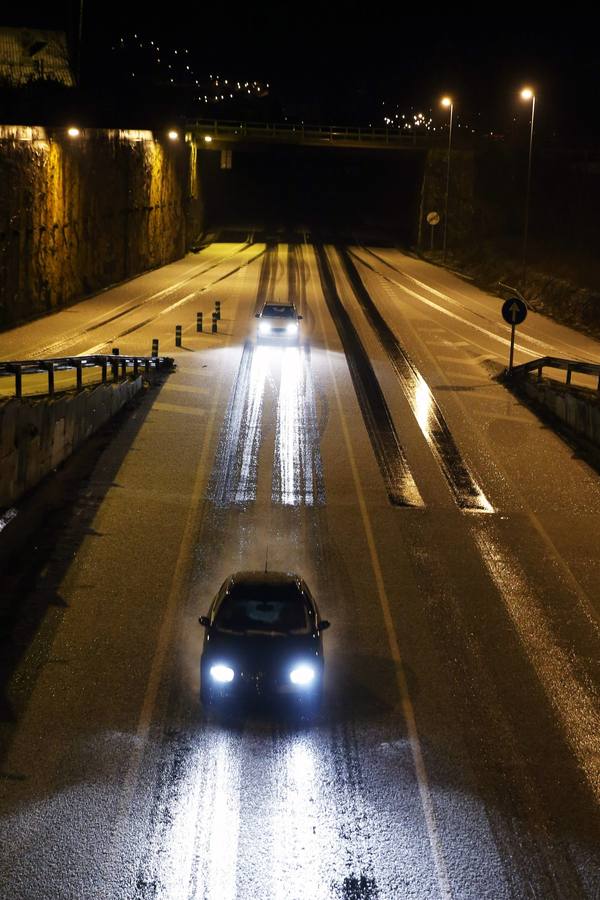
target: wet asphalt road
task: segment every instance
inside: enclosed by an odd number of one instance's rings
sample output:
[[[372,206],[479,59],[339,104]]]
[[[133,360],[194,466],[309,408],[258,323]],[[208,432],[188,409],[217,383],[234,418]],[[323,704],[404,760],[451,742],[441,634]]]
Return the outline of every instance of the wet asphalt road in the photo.
[[[505,362],[507,337],[497,301],[445,272],[389,249],[273,243],[214,246],[46,320],[0,336],[1,358],[108,349],[117,339],[125,352],[142,353],[158,335],[163,353],[173,353],[174,325],[185,324],[177,372],[146,395],[101,451],[49,533],[4,575],[3,590],[19,598],[19,612],[8,621],[0,734],[0,896],[14,898],[338,898],[600,898],[599,588],[600,478],[584,461],[489,376]],[[325,635],[327,674],[324,708],[314,721],[248,709],[235,718],[206,717],[198,703],[201,630],[196,622],[225,576],[240,568],[263,568],[268,545],[269,568],[301,572],[333,627]],[[518,336],[517,361],[548,353],[600,360],[598,344],[532,315]],[[260,300],[291,297],[304,315],[301,344],[284,348],[255,344],[252,316]],[[219,335],[195,334],[195,311],[210,311],[214,297],[223,303]]]

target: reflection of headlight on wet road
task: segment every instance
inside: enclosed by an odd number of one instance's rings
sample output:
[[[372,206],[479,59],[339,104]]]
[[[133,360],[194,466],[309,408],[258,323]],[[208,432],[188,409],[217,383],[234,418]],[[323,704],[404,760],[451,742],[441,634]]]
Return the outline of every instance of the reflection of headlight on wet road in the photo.
[[[296,323],[292,323],[287,325],[287,334],[291,335],[293,334],[297,334],[298,332],[298,326]]]
[[[307,686],[311,684],[315,677],[315,672],[312,666],[303,664],[296,667],[290,672],[290,679],[293,684],[301,686]]]
[[[266,334],[270,333],[271,329],[271,327],[269,323],[265,322],[260,322],[259,325],[259,333],[262,334]]]
[[[232,681],[234,677],[234,671],[230,667],[223,665],[213,665],[210,670],[210,674],[213,679],[214,680],[221,683],[228,683]]]

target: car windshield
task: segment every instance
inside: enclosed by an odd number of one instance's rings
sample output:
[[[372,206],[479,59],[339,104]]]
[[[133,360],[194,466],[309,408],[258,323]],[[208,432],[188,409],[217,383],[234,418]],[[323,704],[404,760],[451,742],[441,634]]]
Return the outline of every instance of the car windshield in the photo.
[[[302,593],[294,583],[275,585],[270,584],[260,585],[233,585],[230,591],[224,598],[218,610],[214,625],[220,630],[248,632],[306,633],[309,629],[307,605]]]
[[[293,306],[287,305],[278,305],[268,304],[264,307],[262,315],[268,317],[295,318],[295,310]]]

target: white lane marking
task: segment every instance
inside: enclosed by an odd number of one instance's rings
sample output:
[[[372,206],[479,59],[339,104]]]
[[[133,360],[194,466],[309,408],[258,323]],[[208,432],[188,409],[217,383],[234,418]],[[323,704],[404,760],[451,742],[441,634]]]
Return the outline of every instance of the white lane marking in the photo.
[[[195,406],[189,406],[167,403],[159,401],[155,401],[152,405],[151,411],[158,411],[173,412],[203,418],[206,414],[206,410]]]
[[[161,385],[161,392],[178,392],[191,394],[203,397],[207,395],[212,395],[213,391],[212,387],[206,386],[187,385],[179,383],[179,381],[165,381],[165,383]],[[181,368],[178,364],[178,372],[181,372]],[[192,371],[198,371],[195,367]]]
[[[203,437],[203,445],[196,469],[192,491],[189,501],[188,511],[169,593],[165,604],[163,617],[157,639],[156,647],[149,674],[143,704],[139,715],[135,738],[130,760],[123,783],[121,799],[115,821],[114,836],[130,809],[136,785],[143,754],[147,742],[168,648],[171,642],[178,602],[181,596],[188,574],[188,561],[196,530],[196,521],[198,508],[204,497],[207,461],[215,427],[220,396],[219,391],[215,390],[211,412]],[[232,340],[230,336],[225,343],[226,349]],[[237,313],[238,300],[235,307]]]
[[[159,311],[153,319],[153,322],[185,303],[197,295],[197,291],[195,291],[190,294]],[[118,338],[120,336],[115,336],[114,338],[110,338],[95,346],[84,351],[79,355],[92,355],[99,352],[105,346]],[[145,325],[140,327],[147,327]],[[149,326],[151,323],[147,323]]]
[[[378,272],[359,259],[359,261],[375,272],[376,276],[383,280],[387,281],[421,302],[449,317],[460,322],[465,325],[506,346],[510,346],[510,340],[502,337],[484,328],[424,297],[391,277]],[[539,354],[528,349],[519,344],[515,340],[515,349],[534,358],[538,358]]]
[[[445,362],[456,365],[461,365],[465,364],[465,358],[464,354],[445,355],[435,352],[435,357],[437,361]],[[425,341],[427,343],[431,345],[431,342]],[[436,344],[432,346],[439,346],[439,344]],[[476,377],[480,377],[480,375]]]
[[[530,587],[525,574],[515,559],[502,550],[499,539],[491,530],[474,531],[474,538],[486,567],[502,597],[525,651],[537,674],[549,702],[555,710],[572,751],[597,801],[600,802],[600,717],[595,701],[577,679],[568,656],[556,643],[547,624],[542,602]]]
[[[452,896],[449,879],[436,821],[434,808],[414,711],[408,688],[402,659],[393,621],[370,517],[364,495],[358,467],[352,446],[346,417],[343,407],[331,356],[331,351],[325,328],[321,303],[317,303],[317,311],[343,433],[368,548],[387,635],[389,651],[393,660],[396,680],[400,696],[410,744],[424,816],[441,895],[444,900],[451,900]]]
[[[569,584],[573,592],[578,599],[586,618],[593,626],[597,634],[600,634],[600,617],[597,610],[592,605],[589,597],[576,578],[568,564],[563,558],[558,549],[537,515],[522,501],[528,516],[534,528],[540,536],[561,568],[565,579]],[[531,424],[536,425],[535,419]]]
[[[244,252],[243,248],[227,255],[216,262],[204,267],[200,266],[192,270],[192,274],[188,274],[178,281],[159,291],[149,295],[146,299],[141,301],[144,306],[166,294],[173,293],[179,289],[186,283],[203,274],[215,266],[220,264],[240,252]],[[30,355],[44,356],[53,355],[51,352],[67,346],[89,332],[89,327],[81,331],[72,333],[68,338],[64,338],[49,345],[29,351]],[[137,301],[142,294],[119,305],[103,311],[100,315],[86,321],[88,326],[107,318],[113,318],[115,314],[124,309],[129,305],[136,304],[131,313],[140,308]],[[110,290],[117,290],[122,284],[99,292],[98,296]],[[146,271],[137,276],[134,280],[148,274]],[[84,300],[80,302],[88,302]]]
[[[466,372],[461,368],[454,368],[447,366],[445,370],[445,374],[449,380],[456,379],[459,387],[453,386],[455,390],[459,390],[461,386],[460,384],[461,380],[468,381],[478,382],[482,387],[489,388],[489,381],[483,381],[483,377],[481,372],[476,372],[470,373]],[[456,365],[457,361],[456,359],[453,360],[446,360],[446,362],[452,362]],[[434,390],[438,389],[439,391],[440,386],[434,386]],[[447,388],[449,385],[442,385],[441,387]],[[441,359],[441,357],[436,356],[437,361]]]
[[[404,277],[411,281],[418,286],[426,290],[441,299],[445,300],[453,305],[466,310],[464,304],[451,297],[447,294],[434,288],[414,277],[398,269],[392,264],[388,262],[384,262]],[[550,344],[546,341],[542,341],[527,334],[522,333],[522,340],[527,340],[532,344],[541,347],[544,351],[543,355],[548,355],[548,350],[558,346]],[[580,348],[559,339],[558,344],[573,350],[577,353],[582,354]],[[479,317],[493,324],[489,318],[476,310],[468,309],[470,313]],[[499,320],[498,325],[504,331],[508,332],[510,328],[503,320]],[[368,265],[364,260],[360,260],[364,263]],[[499,303],[501,298],[497,298]]]

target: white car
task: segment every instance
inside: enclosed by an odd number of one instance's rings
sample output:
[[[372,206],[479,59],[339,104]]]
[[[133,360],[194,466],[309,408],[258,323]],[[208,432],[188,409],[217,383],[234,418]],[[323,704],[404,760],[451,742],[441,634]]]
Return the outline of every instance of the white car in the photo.
[[[267,302],[263,307],[260,313],[255,314],[258,321],[258,327],[257,336],[259,341],[299,341],[299,321],[303,318],[298,313],[293,303],[279,303]]]

